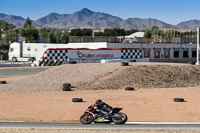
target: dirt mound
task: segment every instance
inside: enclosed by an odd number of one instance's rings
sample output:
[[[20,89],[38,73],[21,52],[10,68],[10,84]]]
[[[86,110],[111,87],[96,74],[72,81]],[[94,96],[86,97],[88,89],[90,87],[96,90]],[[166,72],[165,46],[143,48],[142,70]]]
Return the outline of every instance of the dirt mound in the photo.
[[[0,88],[0,92],[9,92],[13,93],[18,92],[28,92],[47,91],[57,91],[61,90],[63,83],[70,83],[73,85],[71,86],[79,87],[83,84],[94,81],[97,77],[101,77],[101,75],[105,75],[114,72],[112,71],[116,71],[122,67],[117,63],[106,63],[104,64],[68,64],[54,67],[50,68],[47,70],[34,75],[25,77],[25,78],[14,81],[9,83],[10,84],[1,85]]]
[[[118,71],[112,74],[95,81],[91,83],[89,83],[85,86],[82,88],[99,89],[118,89],[127,86],[133,86],[137,88],[166,88],[183,87],[187,87],[196,86],[200,84],[200,67],[196,66],[188,65],[179,66],[167,65],[148,65],[150,66],[144,65],[140,65],[142,66],[132,66],[128,67],[125,69],[121,69]]]
[[[70,83],[74,86],[79,90],[88,89],[119,89],[125,86],[133,86],[137,88],[152,88],[157,87],[155,88],[174,87],[186,87],[199,85],[200,81],[200,67],[196,66],[180,64],[163,64],[161,65],[157,63],[133,63],[129,66],[120,66],[120,63],[107,63],[103,64],[68,64],[60,66],[49,68],[48,70],[44,71],[32,76],[28,76],[22,79],[17,80],[12,82],[8,84],[2,85],[0,87],[0,92],[26,92],[49,91],[61,91],[61,86],[62,88],[63,83]]]

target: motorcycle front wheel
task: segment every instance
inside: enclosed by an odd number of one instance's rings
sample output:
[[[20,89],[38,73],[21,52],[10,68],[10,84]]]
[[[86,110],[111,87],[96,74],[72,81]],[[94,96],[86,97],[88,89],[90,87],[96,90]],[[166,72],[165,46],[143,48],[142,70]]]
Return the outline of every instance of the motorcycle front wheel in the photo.
[[[80,118],[80,122],[83,124],[91,124],[94,120],[94,118],[92,114],[88,113],[84,113]]]
[[[126,114],[121,112],[117,113],[122,116],[120,117],[122,118],[112,118],[112,121],[116,124],[122,124],[126,123],[127,119],[128,119]]]

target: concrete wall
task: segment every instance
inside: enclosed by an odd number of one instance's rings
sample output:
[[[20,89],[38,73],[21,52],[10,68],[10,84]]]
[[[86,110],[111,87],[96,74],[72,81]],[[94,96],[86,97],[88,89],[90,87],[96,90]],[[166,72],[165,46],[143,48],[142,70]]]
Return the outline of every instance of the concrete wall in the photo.
[[[184,58],[180,59],[174,58],[172,59],[150,59],[150,62],[166,62],[179,63],[185,63],[192,62],[196,62],[196,58]]]

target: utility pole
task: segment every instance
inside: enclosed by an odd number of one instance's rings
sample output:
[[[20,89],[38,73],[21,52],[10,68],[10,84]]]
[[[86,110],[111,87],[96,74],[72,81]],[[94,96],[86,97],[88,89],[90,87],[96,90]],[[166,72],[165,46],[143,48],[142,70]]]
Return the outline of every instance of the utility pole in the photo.
[[[199,53],[200,47],[199,43],[200,39],[200,27],[198,27],[197,30],[197,60],[196,65],[200,65],[199,58]]]
[[[92,32],[92,36],[94,39],[94,35],[95,23],[95,19],[93,19],[93,23]]]

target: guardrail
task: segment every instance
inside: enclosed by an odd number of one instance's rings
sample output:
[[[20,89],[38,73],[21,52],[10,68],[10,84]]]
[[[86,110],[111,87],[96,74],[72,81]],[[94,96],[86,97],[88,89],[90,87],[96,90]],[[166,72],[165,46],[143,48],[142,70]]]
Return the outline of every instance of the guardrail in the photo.
[[[0,62],[0,67],[30,67],[32,63],[28,62]]]

